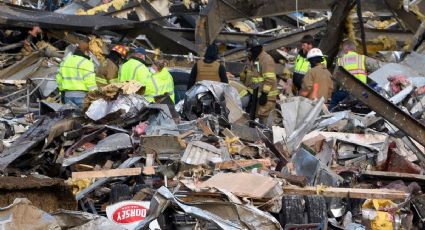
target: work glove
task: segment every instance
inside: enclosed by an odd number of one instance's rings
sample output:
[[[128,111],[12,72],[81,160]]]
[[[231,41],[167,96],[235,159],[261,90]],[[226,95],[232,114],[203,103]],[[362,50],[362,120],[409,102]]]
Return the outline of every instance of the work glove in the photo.
[[[258,101],[259,105],[263,106],[263,104],[264,106],[267,102],[268,97],[267,99],[267,93],[263,92],[262,91]]]

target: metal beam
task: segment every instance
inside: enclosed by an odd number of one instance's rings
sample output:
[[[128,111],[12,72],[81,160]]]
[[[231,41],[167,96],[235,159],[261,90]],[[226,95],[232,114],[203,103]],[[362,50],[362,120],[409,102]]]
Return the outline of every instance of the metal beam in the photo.
[[[342,67],[338,67],[334,75],[334,79],[344,87],[351,94],[389,122],[401,130],[406,134],[415,140],[422,145],[425,146],[425,126],[408,114],[389,101],[371,88],[356,78],[347,71]]]
[[[267,34],[252,33],[234,32],[228,32],[222,31],[224,32],[220,32],[220,33],[216,39],[216,41],[220,42],[231,43],[243,43],[251,36],[255,36],[261,39],[264,38],[269,38],[275,35]],[[168,27],[164,27],[164,29],[166,29],[170,31],[178,33],[180,36],[192,41],[196,40],[195,39],[194,34],[195,33],[195,29],[191,28],[184,28]]]
[[[412,32],[415,33],[419,27],[421,23],[421,22],[416,15],[412,12],[408,12],[404,10],[400,0],[384,0],[386,5],[388,6],[388,7],[402,23],[408,29]],[[420,12],[425,13],[425,2],[424,4],[422,0],[417,6]]]
[[[129,36],[132,37],[136,37],[141,34],[145,34],[149,39],[156,47],[160,47],[164,53],[179,53],[192,52],[196,53],[197,51],[194,43],[180,36],[178,32],[169,31],[161,26],[154,23],[144,23],[137,29],[133,30]]]
[[[263,43],[263,48],[266,52],[272,50],[285,46],[299,42],[304,35],[310,34],[314,35],[325,29],[325,23],[319,23],[312,28],[304,30],[299,30],[293,33],[289,33],[274,37],[261,40],[262,45]],[[240,48],[236,48],[231,50],[224,53],[225,61],[234,61],[243,59],[245,56],[245,46]]]
[[[339,46],[343,38],[343,33],[345,25],[346,19],[348,17],[349,13],[355,4],[355,0],[340,0],[335,2],[335,4],[333,7],[332,16],[328,24],[326,33],[322,38],[319,47],[324,54],[328,55],[328,66],[332,65],[337,54],[339,49]]]
[[[207,6],[200,14],[196,28],[196,45],[201,54],[207,45],[212,43],[223,28],[225,24],[230,21],[256,17],[263,17],[281,15],[291,12],[297,11],[320,10],[329,10],[334,2],[339,2],[334,0],[316,0],[314,1],[308,0],[237,0],[210,0]],[[362,0],[364,8],[371,11],[382,10],[383,0]]]
[[[27,8],[0,3],[0,27],[11,28],[15,27],[26,28],[30,28],[33,26],[37,25],[45,29],[74,30],[82,31],[92,33],[95,31],[106,30],[129,30],[135,27],[136,22],[108,17],[95,15],[91,16],[87,15],[67,15]]]

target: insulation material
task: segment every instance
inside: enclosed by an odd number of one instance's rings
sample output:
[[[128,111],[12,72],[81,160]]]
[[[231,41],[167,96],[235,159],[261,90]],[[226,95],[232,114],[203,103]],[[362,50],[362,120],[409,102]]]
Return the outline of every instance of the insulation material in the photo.
[[[117,10],[118,10],[122,9],[124,5],[128,3],[129,0],[114,0],[110,2],[105,4],[100,5],[86,11],[82,10],[78,10],[77,13],[77,15],[94,15],[100,12],[108,12],[108,10],[111,6],[112,7]]]
[[[244,33],[255,33],[256,31],[255,29],[251,27],[251,25],[246,22],[238,21],[236,22],[232,22],[233,27],[238,29],[239,30]]]
[[[347,18],[345,25],[348,35],[349,40],[353,41],[356,45],[357,45],[355,29],[353,21],[354,17],[356,14],[356,9],[355,7],[350,11],[350,15]]]
[[[421,13],[418,6],[416,5],[411,5],[410,7],[409,5],[409,10],[415,13],[417,17],[421,22],[425,21],[425,15]]]
[[[392,26],[393,26],[398,23],[397,22],[395,18],[392,18],[392,19],[380,21],[381,20],[369,20],[366,25],[370,26],[370,27],[378,29],[387,29]]]
[[[391,230],[395,229],[393,225],[394,225],[395,215],[392,210],[397,210],[397,204],[396,204],[389,200],[379,199],[375,199],[371,200],[368,200],[363,204],[362,209],[363,220],[368,227],[373,230]],[[368,223],[366,222],[371,221]]]
[[[103,63],[105,59],[105,55],[107,54],[107,50],[106,46],[102,40],[102,39],[94,37],[96,36],[91,36],[90,38],[89,47],[90,50],[96,57],[101,63]]]
[[[381,35],[374,39],[369,42],[368,41],[367,49],[369,53],[369,54],[373,55],[377,53],[379,51],[392,51],[397,49],[397,47],[396,40],[390,37]]]
[[[82,179],[73,179],[69,178],[69,179],[65,181],[66,184],[72,187],[72,193],[75,195],[89,186],[93,183],[93,179],[86,178]]]

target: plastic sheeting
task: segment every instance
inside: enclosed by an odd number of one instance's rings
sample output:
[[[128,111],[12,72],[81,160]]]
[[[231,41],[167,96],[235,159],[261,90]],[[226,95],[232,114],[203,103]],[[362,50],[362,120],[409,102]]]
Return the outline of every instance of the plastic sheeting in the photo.
[[[125,110],[125,117],[128,118],[134,116],[145,107],[150,103],[142,96],[135,94],[131,95],[120,95],[116,100],[112,101],[107,101],[103,99],[99,99],[91,103],[91,104],[86,113],[89,118],[95,121],[100,120],[105,117],[109,114],[116,112],[120,110]]]

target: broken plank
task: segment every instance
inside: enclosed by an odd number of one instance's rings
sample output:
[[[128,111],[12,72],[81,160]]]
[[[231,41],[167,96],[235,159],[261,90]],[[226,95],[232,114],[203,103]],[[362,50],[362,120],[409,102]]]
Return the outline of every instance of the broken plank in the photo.
[[[255,159],[253,160],[236,160],[226,161],[218,163],[215,164],[215,169],[218,170],[233,169],[237,169],[249,167],[257,164],[261,164],[263,169],[267,168],[271,166],[271,162],[270,159]]]
[[[385,189],[369,189],[349,188],[327,187],[312,187],[310,186],[301,188],[296,186],[283,186],[284,193],[288,195],[320,195],[326,197],[340,197],[364,199],[380,199],[399,200],[403,200],[409,197],[410,194],[402,191],[393,190]]]
[[[93,178],[110,177],[127,176],[131,176],[140,175],[143,169],[139,168],[125,168],[123,169],[114,169],[98,171],[92,171],[76,172],[72,172],[72,179],[89,178]]]
[[[402,179],[404,182],[405,180],[412,181],[420,181],[425,182],[425,175],[416,174],[406,173],[391,172],[379,171],[364,171],[361,175],[361,176],[372,177],[376,177],[394,180],[398,179]]]

